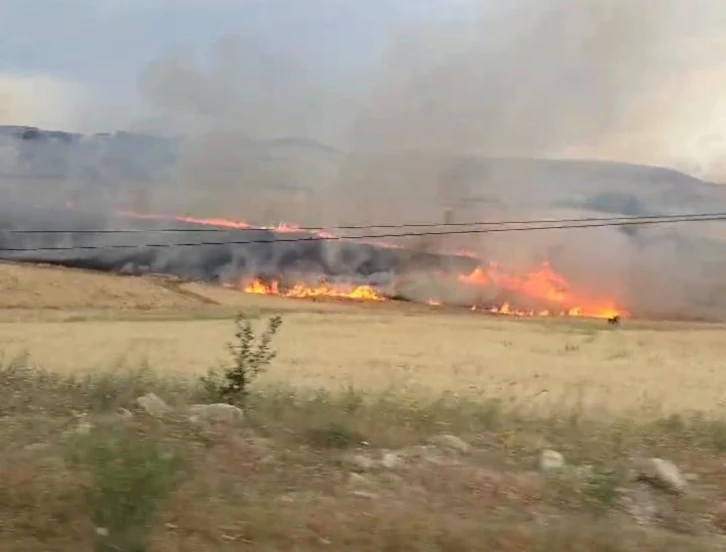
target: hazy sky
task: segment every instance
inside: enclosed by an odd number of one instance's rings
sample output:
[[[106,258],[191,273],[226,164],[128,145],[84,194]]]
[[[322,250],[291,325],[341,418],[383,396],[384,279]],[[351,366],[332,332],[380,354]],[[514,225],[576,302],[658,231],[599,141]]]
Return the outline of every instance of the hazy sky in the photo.
[[[289,124],[289,133],[305,132],[314,120],[331,119],[330,128],[358,115],[359,102],[371,94],[377,103],[373,117],[388,110],[406,127],[397,142],[419,136],[427,119],[433,129],[458,129],[448,133],[457,146],[464,139],[470,148],[489,147],[477,134],[485,125],[471,115],[487,110],[499,118],[489,142],[518,126],[526,130],[522,114],[541,113],[542,86],[547,100],[561,98],[559,109],[568,108],[570,96],[586,107],[585,117],[619,116],[624,124],[587,142],[570,139],[560,150],[568,155],[599,156],[703,165],[721,164],[726,145],[726,8],[724,0],[335,0],[0,0],[0,123],[98,130],[124,126],[139,118],[135,109],[151,101],[157,111],[168,103],[177,113],[206,110],[222,98],[226,112],[214,115],[221,120],[232,114],[248,123],[263,99],[267,101],[257,127],[283,128],[291,113],[305,109],[307,118]],[[261,50],[254,73],[235,70],[234,54],[216,52],[211,63],[199,61],[222,37],[237,37]],[[635,96],[633,81],[619,77],[623,65],[636,78],[645,73],[653,83],[640,103],[623,106],[622,97]],[[297,77],[286,75],[286,62],[260,70],[268,55],[292,58]],[[156,68],[155,90],[139,91],[139,81],[151,64]],[[579,87],[591,91],[578,95],[565,86],[580,78]],[[607,95],[603,109],[589,105]],[[290,103],[280,114],[269,106]],[[492,83],[503,93],[492,101]],[[652,63],[642,55],[646,48],[653,50]],[[373,129],[368,134],[391,133],[389,128]],[[595,61],[586,58],[595,40]],[[629,61],[633,57],[643,63],[642,69]],[[604,88],[598,85],[604,75],[609,79]],[[620,17],[625,25],[609,24]],[[250,112],[241,117],[243,103]],[[298,94],[297,85],[310,87]],[[408,120],[401,114],[413,108]],[[630,24],[630,11],[638,14]]]
[[[370,69],[386,47],[390,29],[427,21],[466,20],[480,4],[473,0],[200,0],[0,0],[0,123],[74,127],[84,129],[126,123],[128,106],[136,100],[139,77],[146,66],[170,54],[181,52],[190,59],[205,53],[220,38],[230,36],[242,37],[268,53],[294,56],[313,80],[333,88]],[[127,105],[111,109],[94,106],[108,102]]]
[[[107,94],[124,96],[133,90],[141,67],[169,51],[180,47],[205,48],[223,35],[241,35],[254,38],[270,50],[291,51],[304,58],[311,66],[333,75],[344,74],[372,60],[384,44],[389,26],[432,17],[439,19],[466,15],[470,1],[432,0],[211,0],[1,0],[0,5],[0,73],[49,74],[59,78],[82,81]]]

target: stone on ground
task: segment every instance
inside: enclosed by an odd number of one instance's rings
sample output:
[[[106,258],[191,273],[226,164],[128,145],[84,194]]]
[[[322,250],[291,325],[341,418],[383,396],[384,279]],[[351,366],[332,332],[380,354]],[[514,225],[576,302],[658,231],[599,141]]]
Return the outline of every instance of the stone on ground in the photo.
[[[672,494],[683,494],[686,490],[688,483],[686,479],[681,473],[677,466],[670,461],[659,458],[637,459],[635,465],[636,479],[640,481],[644,481],[659,489],[663,490]]]
[[[191,415],[190,419],[194,421],[232,423],[242,420],[244,417],[244,412],[236,406],[224,403],[216,403],[214,404],[198,404],[194,405],[189,408]]]
[[[539,464],[540,471],[544,473],[551,473],[560,471],[565,468],[565,460],[562,454],[553,450],[544,450],[541,454]]]
[[[470,450],[470,445],[457,436],[449,434],[444,434],[433,437],[429,442],[432,444],[444,449],[447,449],[458,452],[462,454],[467,454]]]
[[[153,417],[162,417],[166,415],[171,411],[171,407],[168,405],[154,393],[149,393],[136,399],[137,403],[145,412]]]

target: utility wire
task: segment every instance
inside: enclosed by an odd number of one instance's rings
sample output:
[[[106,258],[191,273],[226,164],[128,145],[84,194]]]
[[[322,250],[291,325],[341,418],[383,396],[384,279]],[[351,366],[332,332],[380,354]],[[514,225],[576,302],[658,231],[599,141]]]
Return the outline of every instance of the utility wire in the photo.
[[[155,248],[234,245],[241,245],[306,242],[329,241],[364,240],[387,238],[454,235],[551,230],[631,226],[688,222],[721,221],[726,220],[726,215],[705,215],[655,220],[624,220],[571,225],[541,226],[528,226],[465,230],[415,232],[388,234],[363,235],[349,236],[314,236],[298,238],[279,238],[264,240],[177,243],[125,244],[62,246],[39,247],[33,248],[0,248],[0,253],[7,252],[29,252],[120,249]]]
[[[331,230],[362,230],[385,229],[459,227],[478,226],[493,226],[519,224],[555,224],[618,221],[635,221],[657,219],[665,220],[698,217],[726,217],[726,212],[668,215],[594,217],[553,219],[480,221],[445,223],[379,224],[373,225],[350,225],[323,227],[299,227],[295,226],[265,227],[238,227],[190,228],[156,228],[134,229],[70,229],[66,230],[20,229],[0,229],[0,232],[12,234],[114,234],[191,232],[196,233],[201,232],[262,231],[309,232]],[[205,224],[200,221],[187,221],[190,223]],[[149,220],[141,216],[138,220]]]

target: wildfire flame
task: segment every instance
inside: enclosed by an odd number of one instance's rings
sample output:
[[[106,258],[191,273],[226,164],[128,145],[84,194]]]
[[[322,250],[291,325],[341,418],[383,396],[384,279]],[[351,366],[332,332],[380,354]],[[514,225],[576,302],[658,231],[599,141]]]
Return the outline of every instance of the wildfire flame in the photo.
[[[212,226],[219,228],[240,229],[252,229],[267,230],[282,233],[297,233],[305,231],[322,238],[335,238],[334,234],[321,230],[303,230],[297,225],[285,222],[270,226],[256,226],[244,221],[221,218],[201,218],[184,215],[164,215],[144,213],[138,213],[133,211],[123,210],[115,210],[114,213],[118,215],[139,219],[152,220],[173,220],[179,222]]]
[[[548,263],[543,263],[540,267],[521,276],[503,271],[495,261],[486,266],[479,266],[469,274],[458,275],[458,281],[462,284],[474,287],[493,287],[513,297],[522,298],[524,302],[549,306],[541,309],[523,309],[514,307],[508,300],[496,306],[471,305],[471,310],[513,316],[555,316],[586,317],[608,319],[617,316],[626,317],[630,314],[608,300],[596,300],[573,291],[564,277],[554,271]],[[275,295],[283,297],[306,298],[332,297],[364,301],[385,301],[387,297],[371,286],[341,286],[324,283],[310,286],[300,283],[284,287],[277,280],[266,283],[258,278],[242,286],[243,292],[261,295]],[[114,214],[138,219],[155,220],[168,220],[231,229],[254,229],[267,230],[279,233],[292,233],[305,232],[321,238],[329,239],[339,237],[322,229],[303,229],[297,225],[283,222],[273,226],[256,226],[244,221],[221,218],[200,218],[187,215],[163,215],[115,209]],[[453,254],[477,259],[477,253],[460,249]],[[395,244],[367,241],[367,243],[387,248],[400,248]],[[432,306],[440,306],[443,302],[435,297],[426,302]],[[75,202],[67,201],[65,205],[70,209],[76,208]]]
[[[339,286],[323,283],[312,286],[298,283],[286,288],[282,287],[278,281],[273,281],[266,283],[259,279],[255,279],[242,288],[245,293],[261,295],[272,295],[297,298],[314,298],[323,297],[347,299],[362,301],[386,301],[385,297],[372,287],[367,285],[355,286]]]
[[[472,273],[459,276],[458,281],[471,286],[493,286],[509,294],[527,298],[538,304],[552,305],[550,308],[538,310],[531,309],[525,310],[515,308],[508,302],[488,309],[491,313],[518,316],[558,316],[583,317],[609,319],[618,316],[629,316],[627,312],[617,307],[611,300],[595,300],[572,291],[566,279],[554,271],[548,263],[544,263],[536,270],[528,272],[523,276],[503,272],[497,263],[493,262],[486,267],[477,267]]]

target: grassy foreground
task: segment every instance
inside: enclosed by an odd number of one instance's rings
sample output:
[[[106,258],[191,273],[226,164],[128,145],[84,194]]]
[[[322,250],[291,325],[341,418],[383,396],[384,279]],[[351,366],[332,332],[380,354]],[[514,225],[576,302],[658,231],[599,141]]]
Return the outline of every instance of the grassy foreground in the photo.
[[[536,407],[446,395],[434,400],[396,393],[326,392],[248,384],[242,410],[232,406],[199,407],[220,400],[203,381],[160,375],[147,368],[115,370],[91,375],[62,375],[35,367],[28,358],[19,358],[2,366],[0,381],[0,550],[10,552],[90,550],[132,552],[265,550],[476,551],[700,551],[726,549],[721,531],[726,529],[726,421],[697,415],[676,415],[663,419],[593,415],[583,408]],[[665,458],[677,466],[682,485],[649,472],[647,458]]]

